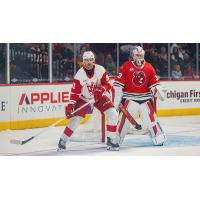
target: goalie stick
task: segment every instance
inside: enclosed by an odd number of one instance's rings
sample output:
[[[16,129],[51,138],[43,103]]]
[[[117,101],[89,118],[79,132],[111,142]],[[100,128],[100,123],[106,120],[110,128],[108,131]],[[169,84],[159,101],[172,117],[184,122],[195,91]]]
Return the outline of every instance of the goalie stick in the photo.
[[[131,124],[135,127],[137,124],[137,122],[135,120],[126,109],[121,103],[119,106],[120,109],[124,114]]]
[[[63,117],[46,128],[40,131],[40,132],[33,136],[27,139],[23,140],[12,139],[11,138],[10,143],[19,145],[23,145],[32,140],[43,133],[50,129],[52,127],[53,127],[61,122],[65,119],[67,118],[65,117]],[[94,99],[93,99],[89,101],[80,107],[76,109],[76,110],[71,113],[72,114],[73,114],[85,107],[90,104],[94,103]]]
[[[132,125],[135,127],[137,124],[137,123],[133,117],[131,115],[121,103],[119,106],[119,108],[121,111]],[[120,139],[119,143],[122,144],[126,134],[124,132],[122,135],[120,128],[119,128],[118,132],[119,130],[119,135]]]

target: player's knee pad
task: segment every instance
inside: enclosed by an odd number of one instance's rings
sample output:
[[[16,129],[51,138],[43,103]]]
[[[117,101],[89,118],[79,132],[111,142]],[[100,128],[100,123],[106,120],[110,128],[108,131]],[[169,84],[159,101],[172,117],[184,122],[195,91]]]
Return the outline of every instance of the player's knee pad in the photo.
[[[158,120],[154,110],[150,102],[151,101],[148,101],[140,105],[140,114],[143,122],[147,128],[149,132],[149,135],[154,145],[160,145],[164,144],[164,143],[167,139],[167,138]]]

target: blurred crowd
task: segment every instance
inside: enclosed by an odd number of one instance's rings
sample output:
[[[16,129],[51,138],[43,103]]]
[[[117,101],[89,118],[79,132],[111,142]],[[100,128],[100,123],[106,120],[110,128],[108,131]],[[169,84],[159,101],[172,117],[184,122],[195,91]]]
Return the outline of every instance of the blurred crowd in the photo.
[[[5,80],[6,69],[5,71],[6,67],[6,53],[5,44],[0,44],[0,84],[3,83],[5,83],[6,79]]]
[[[196,44],[182,44],[184,43],[178,44],[175,43],[170,45],[169,50],[168,48],[168,44],[144,44],[144,48],[146,53],[146,60],[151,63],[154,67],[158,76],[162,79],[183,80],[191,79],[195,79],[199,78],[197,73],[196,54]],[[167,57],[170,55],[170,58]]]
[[[60,43],[55,43],[52,45],[53,57],[53,80],[56,81],[69,81],[73,79],[74,73],[74,45],[69,43],[62,44]]]
[[[20,43],[16,44],[11,44],[10,47],[10,77],[11,83],[23,83],[36,82],[40,82],[47,81],[48,79],[48,44],[32,43]]]
[[[163,43],[120,43],[118,47],[118,43],[52,43],[52,73],[54,82],[71,81],[73,78],[77,70],[83,65],[82,60],[82,56],[84,52],[90,50],[94,52],[96,57],[96,63],[105,67],[110,76],[117,74],[119,67],[121,67],[126,60],[131,60],[132,58],[130,53],[136,44],[144,47],[146,61],[151,63],[155,69],[157,74],[160,79],[169,80],[193,80],[199,78],[199,72],[197,60],[197,51],[196,44],[188,43],[175,43],[171,44]],[[45,43],[17,43],[13,44],[10,44],[10,83],[48,82],[49,70],[49,44]],[[0,83],[5,83],[6,65],[6,44],[0,44]]]
[[[82,67],[82,56],[84,52],[90,50],[94,52],[96,57],[96,63],[105,67],[109,75],[116,75],[117,73],[117,47],[116,43],[111,43],[107,44],[103,43],[85,43],[83,44],[76,44],[76,49],[77,55],[76,59],[77,69],[81,67]]]

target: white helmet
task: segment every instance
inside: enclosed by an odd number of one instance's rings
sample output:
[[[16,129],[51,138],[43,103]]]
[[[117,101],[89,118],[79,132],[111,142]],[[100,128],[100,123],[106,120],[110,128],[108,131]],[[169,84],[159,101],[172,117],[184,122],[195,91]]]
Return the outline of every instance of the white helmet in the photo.
[[[145,52],[142,47],[138,46],[136,46],[133,48],[132,55],[133,60],[134,64],[138,67],[142,67],[143,66],[145,61],[144,56],[145,56]]]
[[[95,57],[93,52],[91,51],[87,51],[83,53],[83,67],[88,70],[94,69],[93,68],[95,64]]]
[[[91,51],[85,51],[83,54],[83,58],[82,56],[83,60],[92,61],[93,60],[94,62],[95,58],[94,53]]]

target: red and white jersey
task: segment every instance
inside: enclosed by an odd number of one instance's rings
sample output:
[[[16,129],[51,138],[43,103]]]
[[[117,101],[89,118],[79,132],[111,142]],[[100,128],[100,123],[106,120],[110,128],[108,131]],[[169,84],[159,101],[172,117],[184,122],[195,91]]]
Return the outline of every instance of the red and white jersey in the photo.
[[[154,69],[150,63],[146,62],[145,62],[143,67],[136,67],[132,61],[126,61],[123,65],[123,66],[124,67],[120,68],[119,73],[116,79],[115,78],[114,86],[119,87],[121,87],[123,92],[123,98],[140,101],[151,99],[152,97],[151,90],[150,92],[151,87],[155,86],[159,84],[159,82]]]
[[[73,85],[71,91],[70,97],[70,101],[76,103],[79,97],[80,98],[87,101],[93,98],[94,98],[94,91],[95,87],[100,87],[100,86],[104,87],[106,91],[109,91],[111,87],[110,83],[109,82],[109,78],[106,71],[104,67],[99,65],[95,64],[93,71],[94,72],[90,75],[87,74],[85,68],[83,67],[79,69],[74,78]]]

